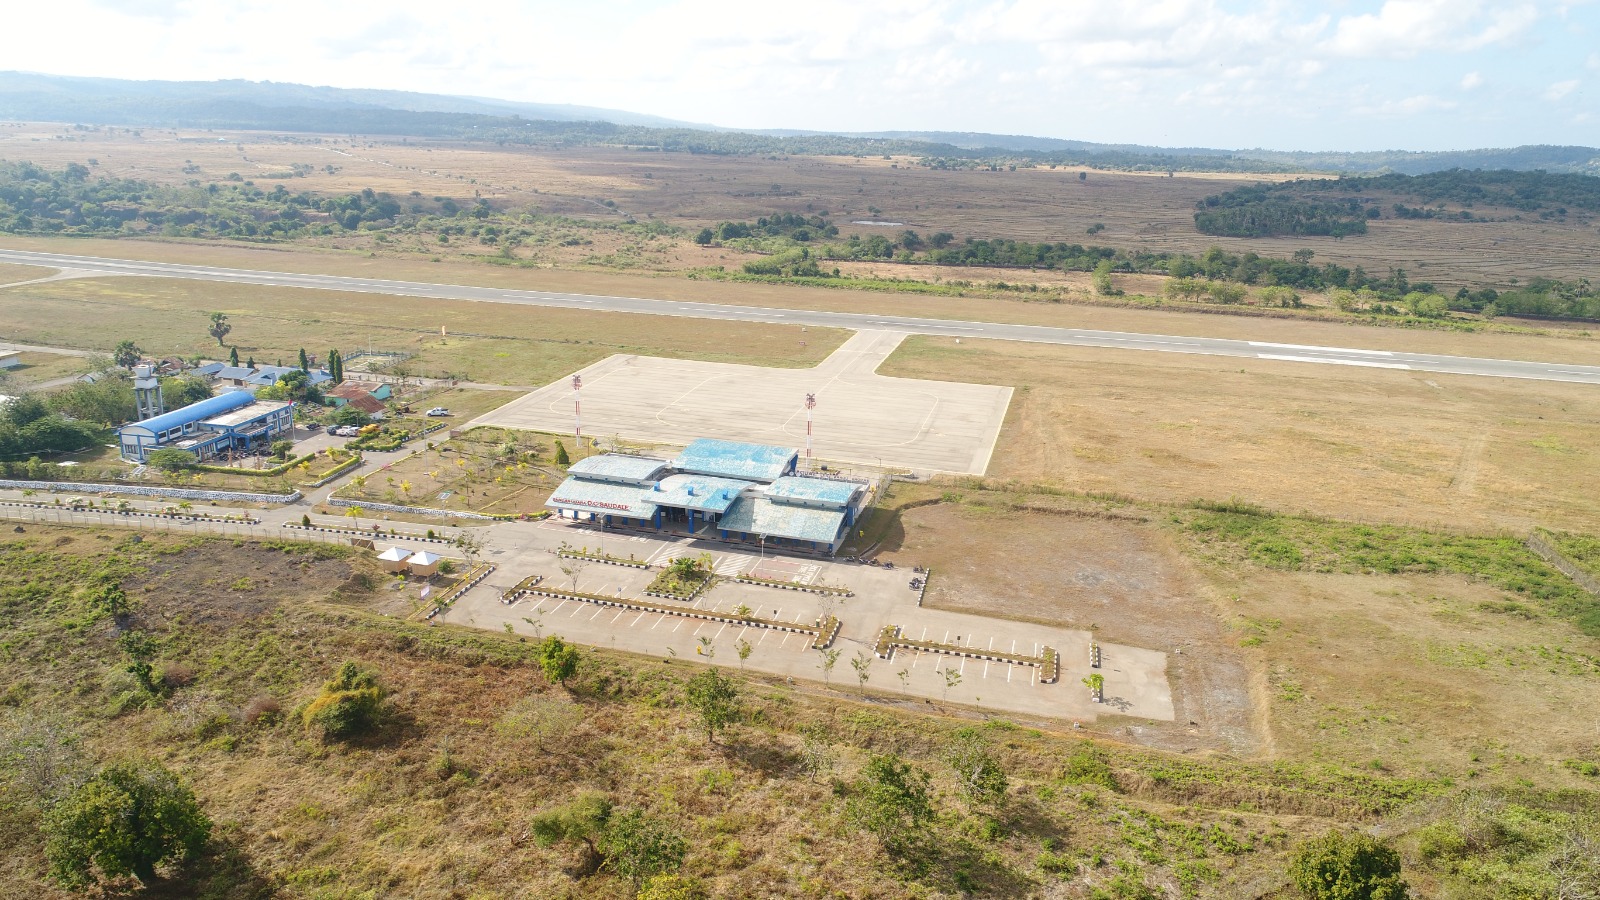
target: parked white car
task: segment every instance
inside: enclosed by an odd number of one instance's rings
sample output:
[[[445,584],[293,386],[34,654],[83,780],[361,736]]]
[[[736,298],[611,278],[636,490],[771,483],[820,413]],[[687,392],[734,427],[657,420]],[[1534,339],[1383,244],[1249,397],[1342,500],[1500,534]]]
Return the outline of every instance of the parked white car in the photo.
[[[438,417],[449,416],[450,414],[449,409],[442,407],[435,407],[426,411],[426,415],[432,417]]]

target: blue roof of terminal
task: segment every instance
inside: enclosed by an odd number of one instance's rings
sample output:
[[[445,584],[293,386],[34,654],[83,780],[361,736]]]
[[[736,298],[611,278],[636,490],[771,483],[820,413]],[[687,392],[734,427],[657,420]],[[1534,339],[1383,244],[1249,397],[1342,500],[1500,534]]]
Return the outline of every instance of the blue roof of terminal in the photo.
[[[568,468],[569,474],[602,480],[619,480],[641,482],[653,480],[660,471],[668,465],[668,460],[622,454],[604,454],[585,458],[574,463]]]
[[[710,439],[699,439],[688,445],[673,462],[673,467],[682,471],[705,475],[765,481],[771,481],[783,475],[798,452],[793,448]]]
[[[765,490],[766,496],[780,501],[791,500],[816,502],[842,507],[848,504],[858,491],[864,489],[865,485],[853,482],[795,476],[786,476],[773,481]]]
[[[617,514],[648,520],[655,515],[658,507],[649,488],[569,477],[555,490],[545,504],[588,512]]]
[[[838,538],[844,526],[844,510],[818,508],[776,503],[761,497],[745,496],[723,515],[717,527],[729,531],[833,544]]]
[[[651,494],[652,500],[659,505],[721,513],[728,509],[739,497],[742,491],[753,486],[750,482],[734,479],[685,474],[675,474],[661,480]]]
[[[179,409],[138,422],[123,427],[135,426],[158,432],[211,418],[247,405],[256,399],[251,392],[237,389],[195,402]]]

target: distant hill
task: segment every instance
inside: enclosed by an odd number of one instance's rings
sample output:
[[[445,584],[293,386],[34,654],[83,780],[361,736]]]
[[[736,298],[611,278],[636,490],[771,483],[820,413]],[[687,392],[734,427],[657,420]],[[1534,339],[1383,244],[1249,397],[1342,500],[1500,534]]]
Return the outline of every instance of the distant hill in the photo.
[[[437,113],[498,118],[519,117],[555,121],[598,121],[649,127],[712,127],[625,111],[563,104],[546,104],[376,89],[351,89],[286,83],[239,80],[208,81],[140,81],[0,71],[0,118],[126,125],[212,125],[225,121],[250,123],[262,118],[283,122],[301,116],[319,121],[336,112],[361,113],[355,121],[384,121],[379,112]]]
[[[1310,172],[1364,174],[1421,174],[1452,169],[1512,169],[1600,175],[1600,149],[1574,146],[1542,146],[1439,152],[1318,152],[1201,148],[1099,143],[1037,136],[935,131],[827,132],[792,130],[741,131],[612,109],[375,89],[354,89],[254,81],[140,81],[0,71],[0,118],[92,124],[399,135],[526,143],[563,143],[638,146],[680,152],[726,154],[780,154],[911,155],[939,168],[1002,165],[1077,165],[1140,171]]]

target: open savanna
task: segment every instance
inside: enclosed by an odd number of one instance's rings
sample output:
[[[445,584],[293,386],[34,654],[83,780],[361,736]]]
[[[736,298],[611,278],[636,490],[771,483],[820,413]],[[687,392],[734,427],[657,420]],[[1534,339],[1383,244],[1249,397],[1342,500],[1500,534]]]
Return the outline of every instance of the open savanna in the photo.
[[[216,825],[209,851],[188,867],[169,870],[145,897],[473,897],[632,898],[635,887],[607,872],[578,878],[578,848],[537,846],[528,832],[532,816],[590,791],[659,817],[687,841],[683,872],[701,882],[711,897],[884,898],[1160,896],[1261,897],[1283,888],[1286,854],[1298,840],[1336,826],[1380,824],[1451,788],[1441,780],[1325,765],[1278,765],[1170,754],[990,720],[950,719],[862,701],[849,691],[737,677],[745,716],[712,744],[685,703],[684,683],[700,666],[587,649],[565,688],[542,677],[527,638],[401,621],[381,614],[393,597],[369,555],[339,547],[147,536],[134,544],[128,532],[33,526],[6,539],[0,591],[8,616],[0,738],[41,732],[80,737],[86,761],[152,757],[181,774]],[[917,851],[891,856],[845,814],[852,783],[871,754],[895,752],[929,772],[936,815]],[[298,711],[345,660],[377,675],[387,710],[375,728],[348,740],[325,739],[302,726]],[[52,899],[66,896],[45,874],[36,798],[0,790],[8,852],[0,862],[0,894]],[[957,728],[972,725],[1010,778],[1003,807],[978,811],[959,799],[946,754]],[[115,637],[126,630],[148,635],[164,693],[150,697],[134,682]],[[126,589],[132,610],[114,620],[90,599],[108,581]],[[808,774],[802,749],[806,729],[830,757]],[[1524,865],[1536,866],[1543,848],[1523,846]],[[1424,887],[1434,876],[1418,870],[1410,877]],[[69,771],[71,753],[52,758]]]
[[[83,373],[93,368],[94,360],[83,357],[34,351],[25,351],[19,355],[20,363],[16,368],[0,371],[14,383],[25,385],[33,385]]]
[[[880,374],[1006,384],[1017,388],[989,470],[992,476],[1171,502],[1236,497],[1274,509],[1364,520],[1453,525],[1524,532],[1536,525],[1600,532],[1600,456],[1600,394],[1592,386],[1166,354],[911,337],[880,370]]]
[[[68,126],[43,124],[0,130],[0,157],[58,166],[95,159],[101,173],[171,183],[222,180],[234,172],[265,187],[281,183],[290,190],[341,193],[364,189],[469,199],[483,197],[518,208],[593,218],[655,220],[693,227],[725,220],[750,220],[775,213],[827,214],[846,232],[883,232],[881,227],[851,225],[852,220],[891,221],[923,233],[946,231],[965,237],[1099,244],[1126,249],[1200,252],[1210,247],[1284,257],[1301,248],[1315,250],[1318,259],[1381,273],[1392,267],[1442,287],[1500,285],[1537,276],[1600,279],[1600,230],[1587,218],[1551,223],[1511,209],[1481,208],[1473,212],[1495,221],[1380,220],[1364,236],[1239,239],[1202,235],[1192,227],[1195,202],[1253,180],[1281,180],[1284,176],[1182,174],[1177,176],[1092,171],[1080,182],[1080,167],[1019,169],[1015,171],[935,170],[915,166],[910,159],[738,156],[650,152],[598,147],[536,148],[453,143],[409,138],[351,140],[349,136],[146,130],[75,131]],[[686,248],[652,264],[705,264],[705,254]],[[279,180],[297,165],[312,167],[309,175]],[[1367,197],[1383,208],[1406,197]],[[1091,237],[1085,231],[1096,223],[1107,227]]]
[[[416,354],[407,364],[414,375],[454,373],[468,380],[514,385],[539,385],[614,353],[637,353],[714,361],[797,367],[814,366],[845,339],[843,331],[775,325],[711,322],[676,317],[632,316],[498,304],[468,303],[171,280],[116,277],[64,281],[0,290],[0,335],[18,342],[109,350],[120,340],[132,340],[149,354],[199,354],[226,358],[226,352],[207,333],[211,312],[227,312],[234,327],[227,342],[258,362],[293,362],[301,347],[318,354],[337,346],[349,357],[363,347]]]
[[[4,263],[0,263],[0,285],[8,284],[45,277],[54,274],[54,270],[40,267]]]
[[[22,250],[305,273],[324,274],[782,308],[876,313],[950,319],[1239,339],[1582,364],[1600,364],[1600,341],[1592,331],[1558,327],[1476,332],[1369,326],[1350,321],[1205,314],[1169,309],[1086,306],[1032,299],[1026,293],[1008,298],[922,295],[777,284],[696,280],[618,272],[509,267],[455,260],[436,262],[408,254],[372,255],[300,247],[182,241],[39,238],[7,235],[0,239],[0,246]],[[475,315],[498,315],[499,305],[460,303]],[[1159,279],[1153,276],[1132,276],[1129,290],[1143,290]],[[348,295],[371,307],[373,295]],[[0,291],[0,297],[35,288]]]

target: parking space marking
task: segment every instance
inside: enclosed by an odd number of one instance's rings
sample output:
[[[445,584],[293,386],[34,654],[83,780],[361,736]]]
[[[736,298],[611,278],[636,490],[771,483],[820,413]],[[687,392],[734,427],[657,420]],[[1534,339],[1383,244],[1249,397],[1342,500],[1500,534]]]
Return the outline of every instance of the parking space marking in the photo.
[[[765,638],[770,634],[770,631],[764,628],[761,635],[757,642],[757,646],[764,642]]]
[[[646,612],[641,612],[637,618],[631,623],[629,627],[637,626],[644,617],[650,613]]]
[[[615,624],[615,623],[623,614],[625,610],[619,610],[616,616],[611,620],[611,624]]]
[[[605,611],[605,607],[601,606],[596,608],[595,614],[591,617],[591,621],[592,621]]]
[[[682,625],[684,620],[679,619],[678,624],[674,627],[673,632],[676,633],[680,629]]]
[[[723,632],[727,628],[728,623],[724,623],[717,633],[713,636],[712,640],[714,641],[720,638]]]
[[[551,614],[553,615],[560,610],[561,607],[565,605],[568,601],[567,599],[563,599],[560,604],[559,604],[551,610]]]

